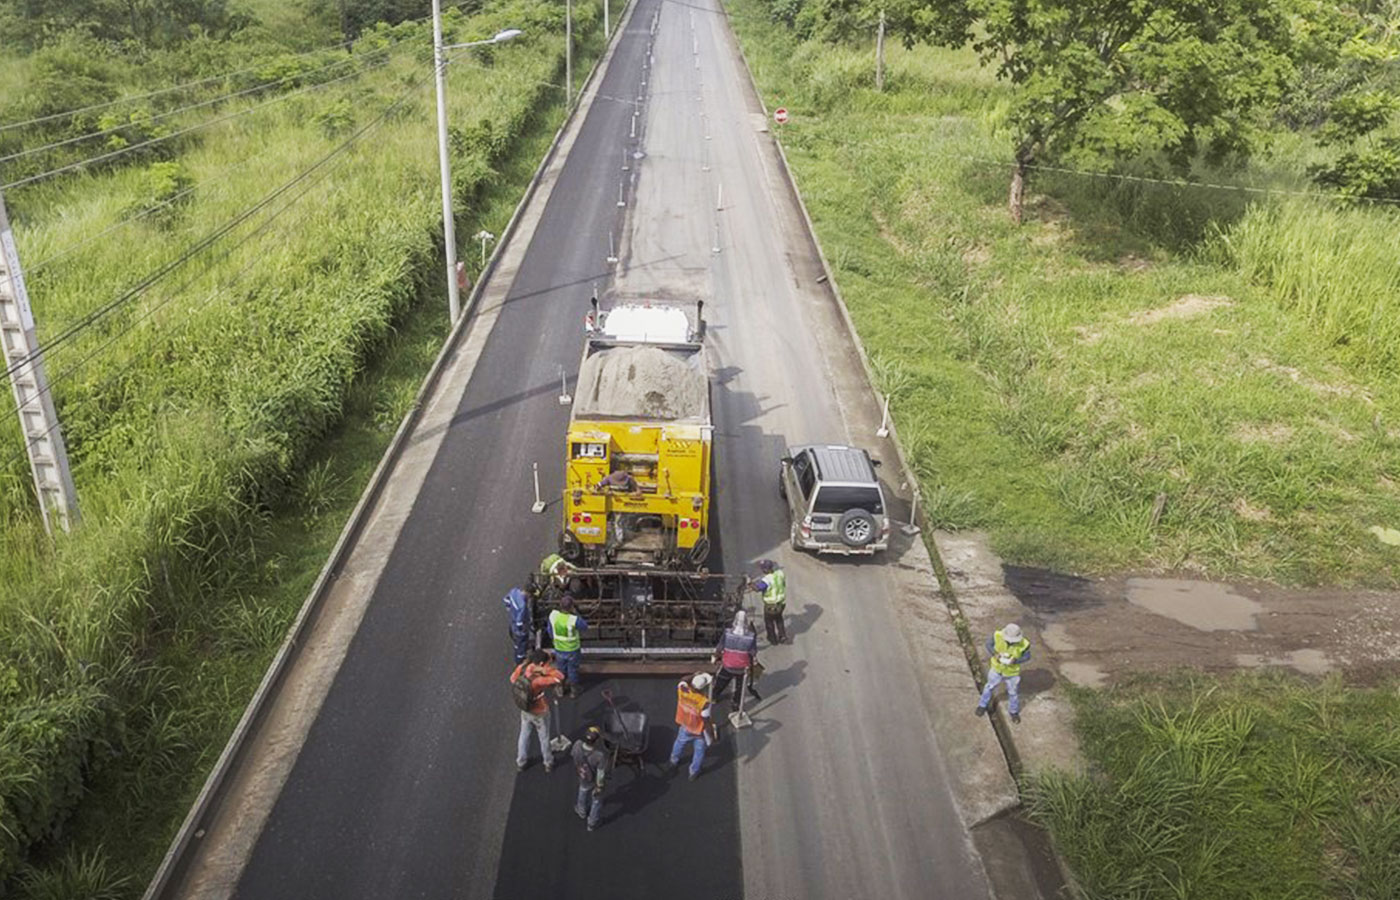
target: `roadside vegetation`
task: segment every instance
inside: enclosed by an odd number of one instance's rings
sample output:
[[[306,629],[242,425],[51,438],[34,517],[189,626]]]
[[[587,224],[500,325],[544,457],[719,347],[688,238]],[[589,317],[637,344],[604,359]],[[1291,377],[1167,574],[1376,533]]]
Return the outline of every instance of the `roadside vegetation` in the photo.
[[[40,524],[13,414],[1,422],[0,525],[0,893],[24,897],[138,897],[269,661],[445,335],[429,30],[421,21],[358,27],[354,42],[338,50],[307,50],[344,37],[325,5],[247,3],[231,5],[243,24],[223,35],[193,31],[165,46],[97,36],[77,27],[35,42],[29,55],[0,58],[0,126],[233,71],[122,119],[134,132],[89,118],[46,120],[37,131],[0,131],[0,156],[96,132],[108,133],[0,164],[0,183],[12,183],[93,155],[190,130],[73,173],[6,190],[41,332],[49,340],[87,323],[46,357],[82,503],[83,527],[50,543]],[[468,51],[449,72],[458,233],[501,230],[562,117],[563,9],[541,0],[504,0],[448,11],[448,41],[474,40],[514,26],[526,34],[505,46]],[[600,7],[577,4],[574,27],[585,66],[602,48]],[[46,78],[73,81],[82,67],[99,67],[91,93],[46,108]],[[182,263],[205,237],[248,212],[284,185],[292,186]],[[177,266],[148,290],[139,289],[146,274]],[[463,254],[473,278],[480,257]]]
[[[1032,779],[1028,793],[1031,817],[1050,828],[1087,898],[1121,900],[1128,898],[1350,898],[1378,900],[1400,896],[1400,731],[1400,694],[1392,687],[1350,689],[1334,678],[1318,684],[1291,675],[1250,673],[1222,679],[1186,675],[1132,680],[1106,691],[1077,691],[1072,694],[1084,751],[1095,775],[1042,774]]]
[[[1079,144],[1038,148],[1019,226],[1005,208],[1025,100],[970,48],[888,42],[884,91],[875,90],[872,16],[840,18],[853,8],[733,0],[733,21],[766,103],[791,111],[780,136],[847,304],[865,341],[920,480],[931,521],[943,528],[985,528],[1007,561],[1071,571],[1154,569],[1301,583],[1393,585],[1400,581],[1400,548],[1392,543],[1400,514],[1400,264],[1394,249],[1400,215],[1392,204],[1350,204],[1321,195],[1312,178],[1335,152],[1320,136],[1327,113],[1307,119],[1314,127],[1285,128],[1293,107],[1250,113],[1275,130],[1252,136],[1252,154],[1213,166],[1204,154],[1188,154],[1184,171],[1163,151],[1098,156],[1088,169]]]

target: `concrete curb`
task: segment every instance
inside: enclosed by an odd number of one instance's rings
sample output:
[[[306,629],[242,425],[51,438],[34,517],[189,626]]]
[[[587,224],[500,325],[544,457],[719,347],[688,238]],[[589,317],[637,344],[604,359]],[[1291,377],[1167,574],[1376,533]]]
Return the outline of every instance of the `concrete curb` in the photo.
[[[215,764],[142,898],[150,900],[165,896],[179,881],[189,860],[187,856],[204,823],[222,799],[229,775],[242,759],[248,738],[255,730],[289,667],[331,584],[363,530],[369,511],[375,506],[431,394],[472,324],[477,306],[538,187],[554,159],[561,142],[577,114],[581,100],[611,57],[612,48],[621,38],[634,5],[630,3],[617,18],[617,24],[604,49],[577,90],[570,107],[511,216],[455,324],[416,393],[410,410],[406,413],[379,462],[278,651]]]

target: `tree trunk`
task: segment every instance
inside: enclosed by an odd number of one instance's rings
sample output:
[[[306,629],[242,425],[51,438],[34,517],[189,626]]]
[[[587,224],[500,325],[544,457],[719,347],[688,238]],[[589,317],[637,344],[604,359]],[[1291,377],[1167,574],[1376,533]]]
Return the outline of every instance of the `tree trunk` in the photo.
[[[1009,198],[1009,208],[1012,219],[1015,224],[1021,224],[1023,220],[1023,207],[1026,172],[1026,162],[1018,157],[1012,176]]]

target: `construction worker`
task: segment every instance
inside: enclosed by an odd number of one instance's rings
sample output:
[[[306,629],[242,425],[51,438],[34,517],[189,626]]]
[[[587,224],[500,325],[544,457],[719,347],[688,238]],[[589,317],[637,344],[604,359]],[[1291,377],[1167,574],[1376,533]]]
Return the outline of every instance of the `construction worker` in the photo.
[[[581,739],[574,742],[571,754],[579,779],[579,786],[574,811],[582,819],[586,820],[588,832],[595,830],[599,823],[602,806],[602,794],[605,786],[609,763],[609,755],[599,727],[595,725],[589,725]]]
[[[619,469],[611,472],[597,483],[595,490],[601,492],[605,491],[614,492],[639,493],[641,489],[635,477],[625,469]]]
[[[996,687],[1002,683],[1006,683],[1011,722],[1020,723],[1019,681],[1021,665],[1029,661],[1031,657],[1029,641],[1025,638],[1018,624],[1011,623],[996,632],[986,642],[986,648],[991,657],[986,683],[975,711],[976,716],[985,715]]]
[[[529,738],[533,729],[537,734],[546,773],[552,771],[554,764],[554,755],[550,745],[550,692],[564,682],[564,674],[549,662],[549,653],[540,649],[530,650],[526,661],[517,665],[509,678],[513,686],[518,682],[528,685],[528,705],[520,710],[520,728],[517,745],[517,770],[522,771],[527,767]]]
[[[519,588],[512,588],[504,598],[504,603],[508,611],[509,619],[509,632],[512,640],[514,652],[514,661],[518,664],[524,661],[530,648],[532,633],[527,592]]]
[[[720,668],[715,678],[711,699],[717,701],[722,698],[730,682],[736,679],[743,679],[757,662],[757,636],[748,624],[746,611],[742,610],[737,611],[731,627],[723,633],[711,662],[719,661]],[[756,700],[761,700],[752,679],[748,679],[748,693]]]
[[[566,592],[560,599],[558,606],[547,618],[556,660],[566,679],[567,684],[565,689],[568,696],[576,696],[579,679],[579,666],[581,655],[581,633],[589,627],[587,621],[575,613],[574,597]]]
[[[786,580],[784,571],[771,559],[760,559],[757,564],[762,574],[759,579],[750,582],[750,588],[762,594],[765,630],[770,645],[787,643],[784,618],[786,595]]]
[[[558,553],[551,553],[542,560],[540,566],[540,574],[545,578],[547,583],[561,590],[565,587],[574,567]]]
[[[706,692],[713,678],[707,673],[700,672],[680,682],[677,687],[677,702],[676,721],[678,725],[678,733],[672,748],[669,761],[670,768],[674,770],[679,766],[682,755],[687,745],[693,745],[692,758],[689,768],[689,777],[693,782],[699,775],[710,736],[707,732],[711,715],[711,702]]]

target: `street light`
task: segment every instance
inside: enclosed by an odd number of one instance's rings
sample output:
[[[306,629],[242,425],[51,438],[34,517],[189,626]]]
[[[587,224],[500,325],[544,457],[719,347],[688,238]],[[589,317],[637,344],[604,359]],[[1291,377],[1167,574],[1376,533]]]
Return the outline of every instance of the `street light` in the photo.
[[[500,31],[490,39],[451,45],[443,45],[440,0],[433,0],[432,6],[437,115],[443,222],[450,321],[455,324],[461,313],[460,287],[458,281],[448,141],[447,113],[445,89],[445,67],[448,61],[443,54],[448,50],[506,42],[522,34],[520,29],[511,28]]]

